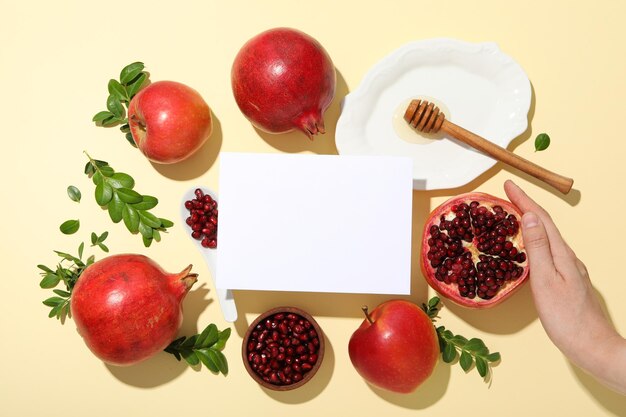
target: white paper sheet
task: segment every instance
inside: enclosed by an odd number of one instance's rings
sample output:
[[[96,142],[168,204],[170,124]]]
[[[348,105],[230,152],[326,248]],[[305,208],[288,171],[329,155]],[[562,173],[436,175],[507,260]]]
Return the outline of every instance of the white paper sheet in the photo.
[[[377,156],[348,156],[275,154],[220,153],[218,251],[216,288],[236,289],[354,293],[410,294],[412,189],[412,160],[408,158]]]

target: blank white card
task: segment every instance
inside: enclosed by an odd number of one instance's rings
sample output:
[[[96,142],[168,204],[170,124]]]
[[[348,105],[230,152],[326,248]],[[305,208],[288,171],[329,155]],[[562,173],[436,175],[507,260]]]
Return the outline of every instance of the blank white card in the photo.
[[[349,156],[276,154],[220,153],[219,216],[216,288],[231,289],[353,293],[410,294],[412,187],[412,162],[410,158],[378,156]]]

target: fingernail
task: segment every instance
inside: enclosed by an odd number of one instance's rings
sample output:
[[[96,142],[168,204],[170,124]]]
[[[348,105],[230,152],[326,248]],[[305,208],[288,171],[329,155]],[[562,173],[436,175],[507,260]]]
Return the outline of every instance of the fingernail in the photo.
[[[528,212],[524,214],[522,218],[522,222],[524,227],[529,228],[534,227],[538,225],[538,220],[537,216],[533,213],[532,212]]]

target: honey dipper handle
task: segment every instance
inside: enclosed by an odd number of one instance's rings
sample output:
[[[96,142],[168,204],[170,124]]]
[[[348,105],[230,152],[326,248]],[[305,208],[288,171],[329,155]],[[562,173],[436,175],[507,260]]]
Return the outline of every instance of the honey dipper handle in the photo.
[[[482,152],[490,156],[499,161],[503,162],[528,174],[552,186],[566,195],[571,189],[573,184],[573,179],[559,175],[546,169],[511,152],[447,120],[444,120],[440,130]]]

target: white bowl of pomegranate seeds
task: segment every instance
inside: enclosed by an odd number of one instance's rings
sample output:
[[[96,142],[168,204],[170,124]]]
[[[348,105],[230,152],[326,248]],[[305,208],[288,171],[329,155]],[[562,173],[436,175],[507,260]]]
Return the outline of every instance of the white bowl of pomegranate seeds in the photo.
[[[264,387],[272,390],[283,391],[295,389],[307,383],[315,374],[321,365],[324,353],[324,339],[321,329],[312,316],[300,309],[292,307],[278,307],[265,312],[255,319],[248,329],[243,340],[242,353],[245,368],[254,380]]]

